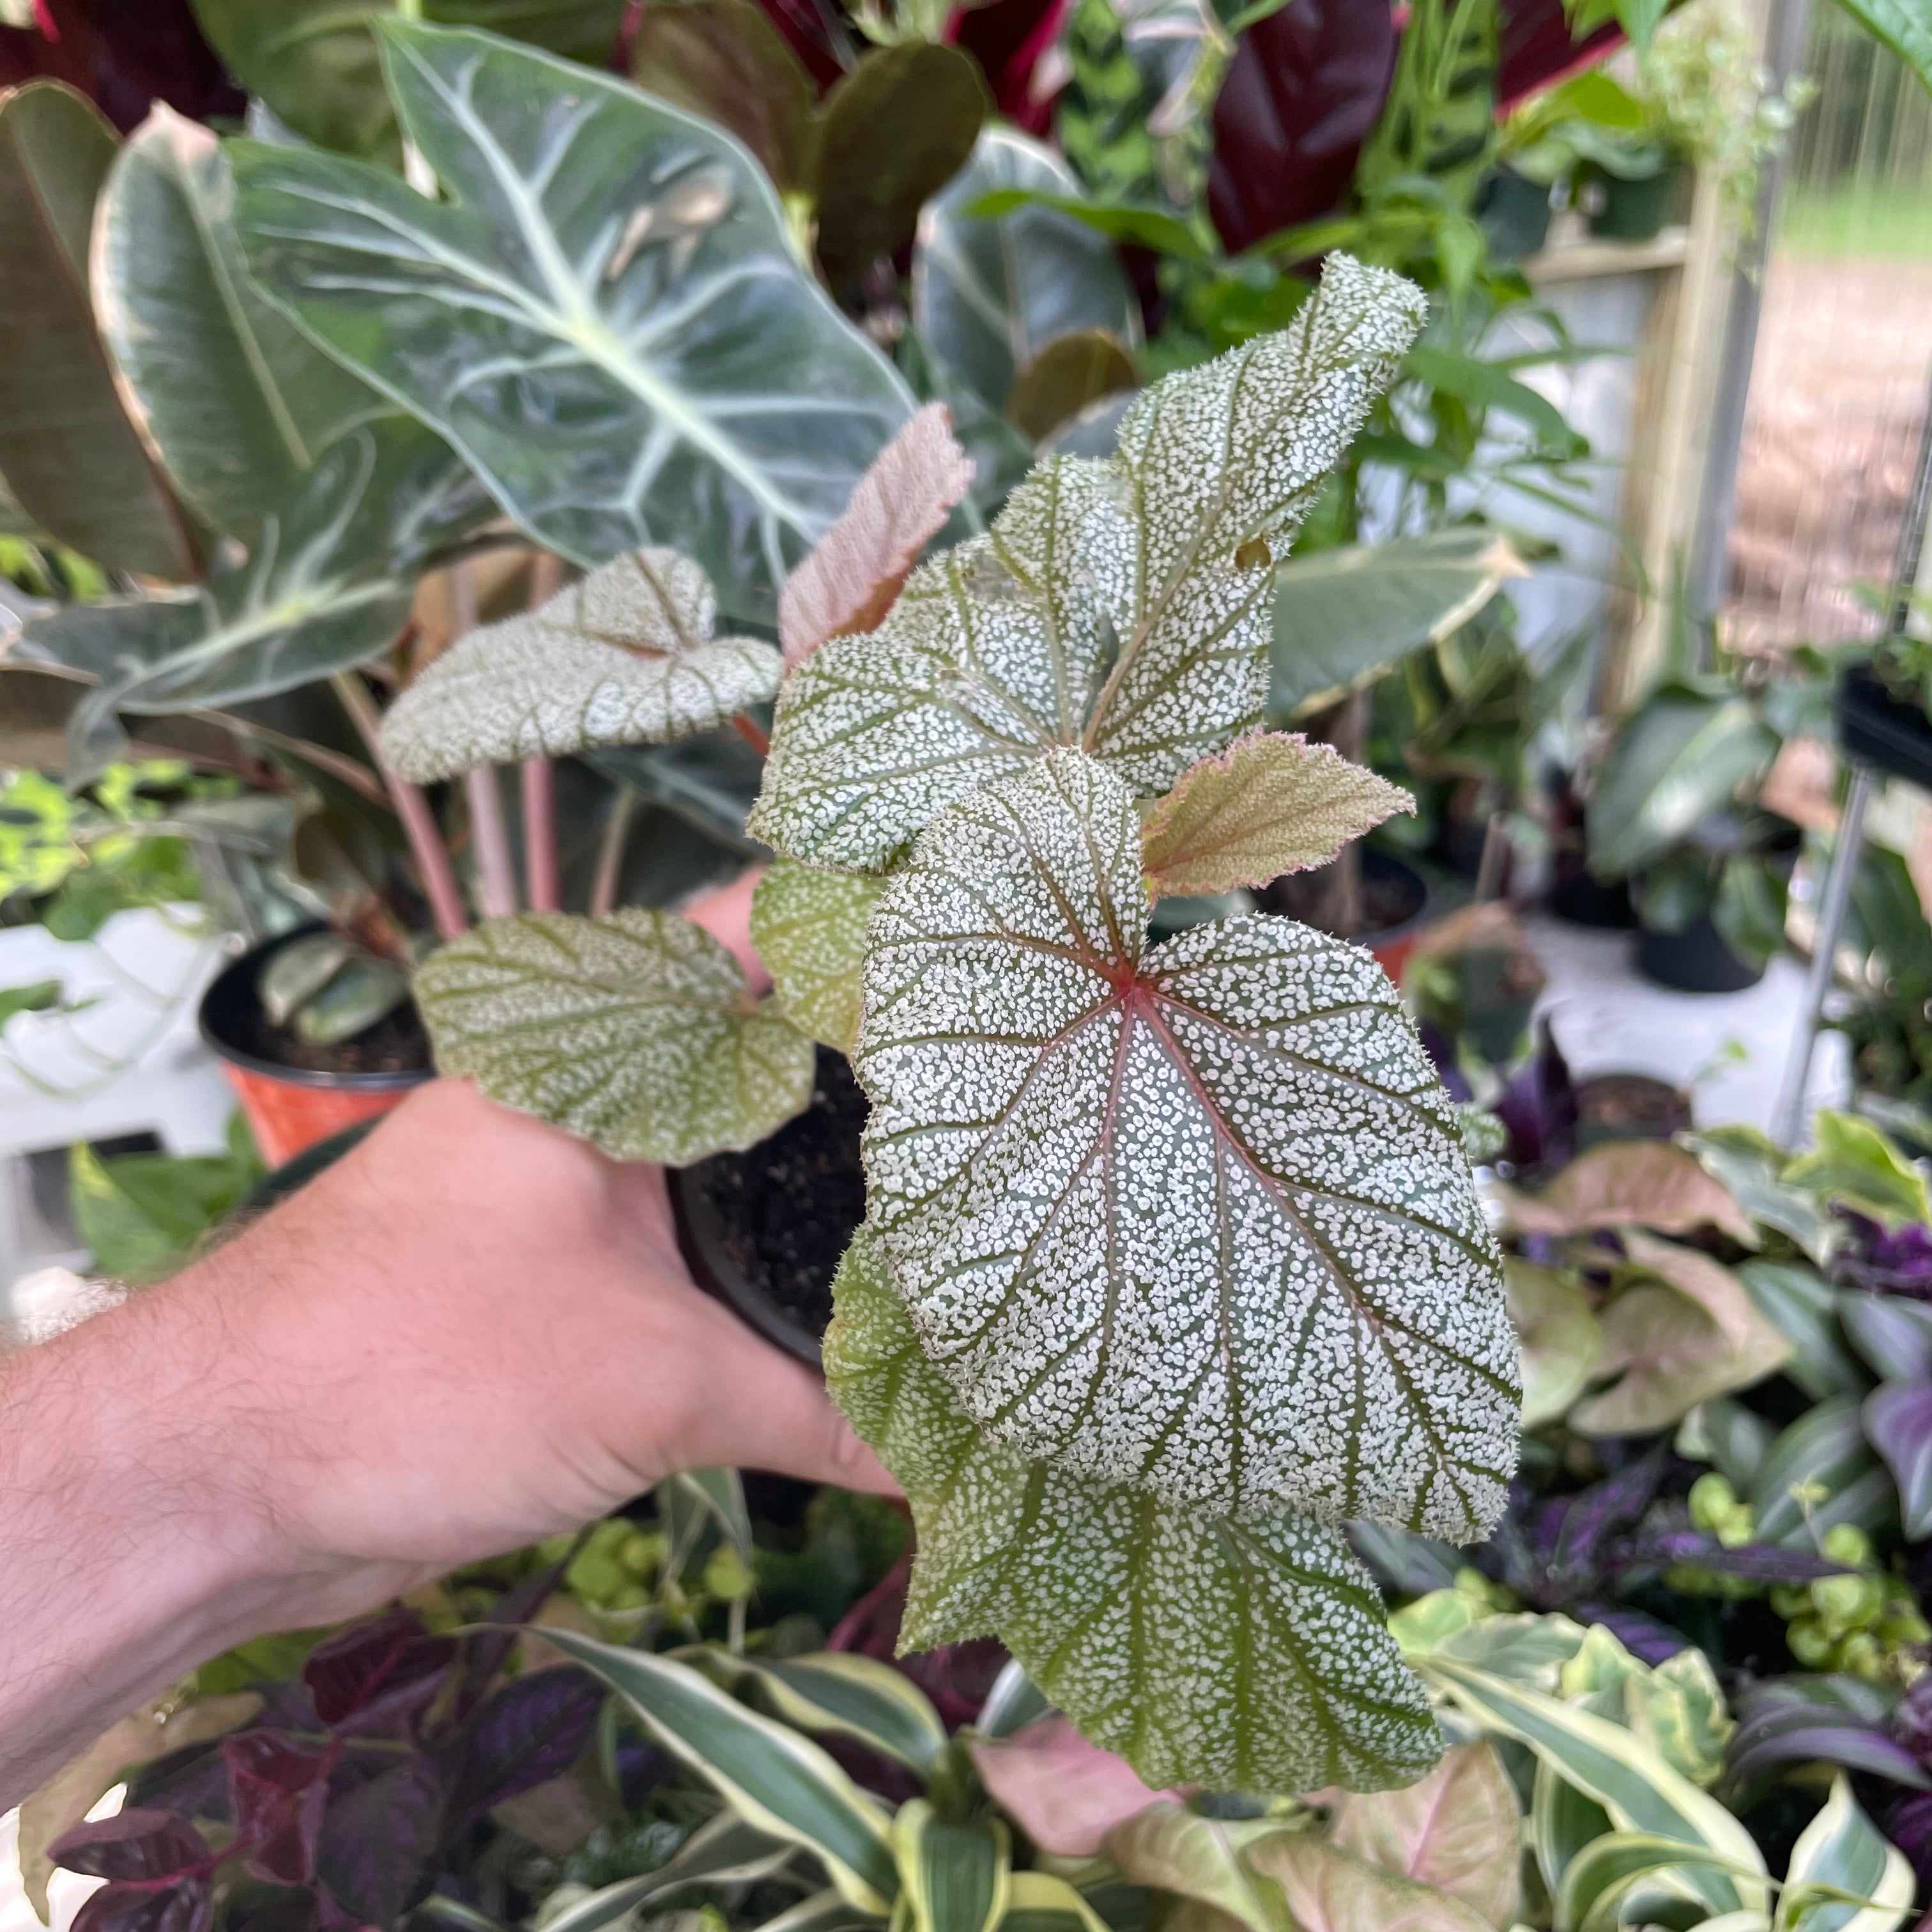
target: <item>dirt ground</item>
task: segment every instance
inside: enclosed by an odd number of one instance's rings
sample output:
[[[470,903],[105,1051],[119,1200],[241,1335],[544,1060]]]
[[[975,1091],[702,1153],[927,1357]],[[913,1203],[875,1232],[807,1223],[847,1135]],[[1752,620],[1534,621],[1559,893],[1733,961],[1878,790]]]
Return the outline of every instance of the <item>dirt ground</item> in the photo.
[[[1875,617],[1850,592],[1853,582],[1886,580],[1891,574],[1932,371],[1932,262],[1774,259],[1768,272],[1758,355],[1740,471],[1732,549],[1733,637],[1744,646],[1844,640],[1870,634]]]

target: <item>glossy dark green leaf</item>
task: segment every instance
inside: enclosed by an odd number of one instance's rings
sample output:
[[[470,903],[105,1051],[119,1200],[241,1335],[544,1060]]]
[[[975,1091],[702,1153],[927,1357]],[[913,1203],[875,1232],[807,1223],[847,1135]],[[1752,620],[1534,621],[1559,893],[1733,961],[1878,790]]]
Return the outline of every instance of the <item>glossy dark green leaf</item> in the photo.
[[[233,182],[220,146],[207,130],[159,105],[117,155],[101,198],[95,232],[95,306],[103,332],[146,436],[178,490],[214,529],[251,539],[267,512],[293,496],[328,446],[351,427],[388,409],[383,400],[314,346],[249,282],[232,226]]]
[[[408,10],[361,0],[194,0],[202,31],[232,73],[294,131],[326,148],[394,160],[400,152],[395,118],[383,84],[372,27],[377,20],[405,10],[430,20],[489,29],[598,68],[606,64],[622,22],[625,0],[427,0]]]
[[[70,1150],[68,1193],[77,1230],[100,1271],[132,1285],[158,1280],[179,1268],[199,1240],[220,1222],[260,1176],[263,1168],[244,1130],[224,1154],[180,1157],[157,1154],[126,1155],[104,1160],[83,1142]]]
[[[800,269],[790,252],[784,213],[762,171],[728,136],[616,80],[485,35],[387,20],[378,25],[389,82],[408,133],[449,199],[432,202],[376,166],[315,153],[237,143],[238,221],[251,273],[334,354],[446,436],[519,524],[540,542],[588,566],[642,544],[666,544],[694,558],[736,614],[770,617],[779,582],[841,512],[859,478],[909,412],[909,398],[892,369]]]
[[[57,82],[36,81],[0,96],[0,469],[11,497],[38,527],[104,566],[181,581],[196,574],[198,548],[184,516],[154,466],[122,406],[90,303],[88,254],[94,203],[114,158],[115,136],[104,118],[80,94]]]
[[[921,208],[966,164],[991,105],[976,63],[956,48],[911,40],[869,53],[829,94],[821,117],[817,172],[818,256],[835,285],[850,284],[877,259],[909,238]]]

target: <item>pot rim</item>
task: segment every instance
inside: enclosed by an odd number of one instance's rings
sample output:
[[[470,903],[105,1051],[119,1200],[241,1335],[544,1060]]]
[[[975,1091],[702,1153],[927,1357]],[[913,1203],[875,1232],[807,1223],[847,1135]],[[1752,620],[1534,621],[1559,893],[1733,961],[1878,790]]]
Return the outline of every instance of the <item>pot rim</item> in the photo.
[[[723,1304],[761,1337],[796,1360],[817,1370],[824,1366],[821,1341],[728,1258],[720,1238],[724,1221],[706,1193],[693,1179],[697,1162],[690,1166],[669,1167],[664,1171],[679,1249],[698,1286]]]

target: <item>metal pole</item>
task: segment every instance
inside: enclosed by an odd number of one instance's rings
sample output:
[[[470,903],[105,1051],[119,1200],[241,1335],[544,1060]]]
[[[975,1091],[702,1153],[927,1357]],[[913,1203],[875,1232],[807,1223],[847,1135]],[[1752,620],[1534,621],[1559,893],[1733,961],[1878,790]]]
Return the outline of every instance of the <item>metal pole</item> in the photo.
[[[1806,1124],[1805,1102],[1816,1031],[1833,976],[1837,953],[1862,854],[1864,821],[1874,785],[1872,770],[1856,764],[1838,836],[1838,841],[1822,898],[1805,992],[1772,1124],[1772,1137],[1782,1148],[1795,1148]]]

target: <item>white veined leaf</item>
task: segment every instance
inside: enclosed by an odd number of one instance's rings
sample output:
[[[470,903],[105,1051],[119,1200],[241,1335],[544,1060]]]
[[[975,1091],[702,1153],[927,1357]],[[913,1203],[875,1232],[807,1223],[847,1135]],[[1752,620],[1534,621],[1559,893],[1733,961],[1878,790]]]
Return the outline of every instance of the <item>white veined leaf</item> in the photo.
[[[590,1140],[614,1158],[686,1164],[718,1150],[752,1146],[807,1105],[814,1063],[812,1043],[770,1005],[752,1004],[742,969],[725,947],[692,922],[667,913],[627,909],[597,919],[560,914],[531,914],[488,922],[439,950],[417,972],[415,993],[442,1072],[473,1076],[490,1097]]]
[[[863,1142],[873,1220],[926,1348],[977,1419],[1016,1448],[1100,1480],[1131,1482],[1178,1506],[1253,1518],[1292,1505],[1329,1522],[1364,1516],[1464,1542],[1484,1536],[1500,1514],[1516,1454],[1520,1390],[1499,1268],[1449,1103],[1387,977],[1364,952],[1287,920],[1252,915],[1192,928],[1143,954],[1148,914],[1136,814],[1121,781],[1093,760],[1061,752],[950,808],[928,826],[886,887],[869,925],[857,1072],[874,1105]]]
[[[892,1834],[902,1882],[902,1903],[913,1932],[992,1932],[1006,1916],[1012,1880],[1010,1837],[1006,1824],[997,1818],[983,1817],[963,1823],[943,1820],[924,1798],[914,1798],[902,1806],[894,1822]]]
[[[1101,329],[1132,349],[1140,337],[1139,306],[1109,239],[1058,210],[1030,206],[990,220],[965,212],[988,194],[1020,188],[1077,195],[1079,184],[1065,160],[1052,149],[1009,128],[992,126],[981,132],[970,160],[921,213],[911,272],[912,322],[932,352],[995,418],[1003,414],[1016,374],[1054,340],[1079,331]]]
[[[300,482],[292,499],[265,514],[247,556],[220,566],[198,591],[154,598],[112,598],[65,607],[24,627],[13,652],[91,675],[99,681],[68,719],[69,776],[75,782],[96,775],[124,746],[115,712],[168,713],[238,703],[289,689],[367,660],[392,642],[406,622],[416,578],[428,554],[480,523],[489,507],[484,492],[448,450],[420,425],[391,412],[338,440]]]
[[[746,1822],[770,1835],[804,1846],[820,1858],[842,1896],[866,1912],[884,1915],[899,1890],[888,1822],[878,1806],[820,1748],[789,1727],[748,1709],[686,1664],[557,1629],[546,1629],[546,1639],[611,1686],[674,1754],[711,1779]]]
[[[1437,1652],[1420,1659],[1420,1667],[1446,1689],[1464,1711],[1486,1727],[1520,1740],[1582,1794],[1602,1804],[1618,1828],[1677,1840],[1719,1861],[1718,1865],[1687,1867],[1684,1881],[1712,1913],[1766,1908],[1762,1858],[1749,1833],[1726,1808],[1672,1768],[1658,1752],[1628,1730],[1605,1718]]]
[[[1910,1912],[1917,1891],[1915,1876],[1906,1858],[1878,1832],[1853,1798],[1847,1778],[1841,1772],[1834,1777],[1829,1798],[1798,1838],[1790,1857],[1777,1921],[1778,1932],[1893,1932]]]
[[[664,544],[695,557],[744,615],[770,617],[783,578],[836,518],[865,470],[910,411],[910,396],[890,366],[798,266],[776,194],[749,152],[722,130],[600,72],[490,35],[385,17],[373,23],[401,123],[449,199],[432,202],[380,167],[318,152],[244,142],[232,145],[242,246],[256,280],[334,356],[442,433],[534,538],[588,566],[642,543]]]
[[[778,850],[810,863],[874,872],[946,805],[1060,747],[1078,746],[1108,762],[1139,795],[1154,796],[1258,718],[1264,694],[1271,561],[1298,527],[1320,478],[1341,455],[1412,338],[1423,311],[1420,292],[1399,278],[1336,254],[1292,325],[1144,391],[1122,420],[1118,451],[1108,459],[1050,458],[1016,491],[992,530],[914,572],[893,612],[874,632],[827,643],[786,679],[753,832]]]
[[[884,879],[870,875],[831,872],[780,858],[770,866],[755,890],[751,918],[752,939],[792,1018],[816,1040],[849,1054],[856,1040],[860,1014],[862,974],[867,921],[884,886]]]
[[[670,550],[646,547],[621,555],[531,610],[468,632],[429,664],[386,713],[380,734],[384,754],[401,776],[418,784],[443,780],[478,766],[570,754],[595,747],[670,742],[718,728],[741,710],[776,695],[782,664],[776,647],[754,638],[713,636],[717,604],[712,584],[698,565]]]
[[[1312,1832],[1276,1833],[1252,1848],[1247,1858],[1255,1871],[1280,1887],[1298,1932],[1360,1932],[1366,1927],[1378,1932],[1493,1932],[1491,1922],[1452,1893],[1383,1869],[1340,1850]]]
[[[221,145],[211,132],[159,103],[119,151],[104,185],[94,225],[90,277],[94,309],[131,416],[177,489],[217,530],[252,538],[266,512],[291,498],[329,445],[358,423],[390,410],[388,404],[318,349],[248,280],[232,225],[233,182]]]
[[[759,1686],[785,1721],[805,1730],[841,1732],[898,1760],[925,1778],[932,1777],[950,1748],[946,1730],[928,1699],[904,1673],[870,1658],[851,1653],[823,1652],[781,1660],[736,1656],[713,1647],[704,1653],[706,1667],[717,1673],[749,1678]]]
[[[911,1649],[994,1634],[1092,1743],[1123,1756],[1151,1789],[1201,1782],[1216,1789],[1301,1790],[1336,1783],[1366,1790],[1408,1780],[1436,1760],[1442,1742],[1421,1687],[1400,1663],[1372,1582],[1336,1536],[1300,1516],[1244,1526],[1165,1506],[1143,1491],[1095,1483],[1005,1449],[971,1423],[924,1354],[868,1234],[861,1231],[835,1282],[836,1314],[824,1344],[828,1387],[908,1493],[919,1534],[902,1643]]]
[[[727,1811],[699,1828],[669,1861],[654,1871],[605,1885],[544,1922],[543,1932],[602,1932],[602,1928],[627,1920],[645,1903],[688,1884],[742,1882],[770,1876],[797,1855],[795,1841],[788,1839],[775,1845],[770,1835]]]

